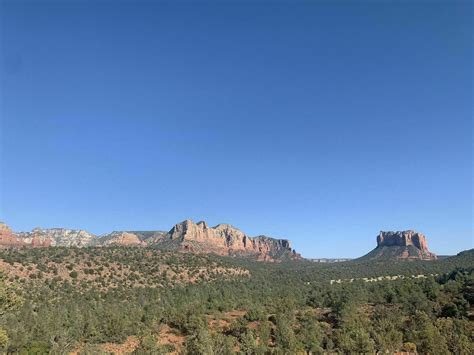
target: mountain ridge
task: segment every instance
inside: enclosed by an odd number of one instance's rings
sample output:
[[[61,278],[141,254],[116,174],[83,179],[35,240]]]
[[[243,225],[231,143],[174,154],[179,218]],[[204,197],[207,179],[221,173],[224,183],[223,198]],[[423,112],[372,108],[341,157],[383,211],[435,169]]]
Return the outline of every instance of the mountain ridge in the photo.
[[[0,248],[21,247],[48,247],[52,246],[73,247],[90,247],[121,246],[152,247],[160,249],[197,253],[210,253],[225,256],[251,257],[259,261],[274,261],[302,259],[301,255],[295,252],[291,247],[290,241],[285,239],[278,239],[266,236],[251,237],[232,225],[224,223],[219,224],[214,227],[209,227],[206,222],[202,221],[195,223],[191,220],[186,220],[174,225],[170,231],[115,231],[98,236],[83,230],[77,230],[62,228],[36,228],[29,232],[13,232],[5,223],[0,223]]]
[[[195,222],[188,219],[174,225],[168,232],[156,230],[152,231],[115,231],[99,235],[93,234],[81,229],[77,230],[64,228],[35,228],[29,232],[14,232],[5,224],[0,221],[0,248],[25,247],[90,247],[122,246],[131,247],[150,247],[158,249],[204,254],[214,254],[222,256],[249,257],[259,261],[270,261],[295,260],[304,259],[292,248],[290,240],[274,238],[264,235],[250,236],[231,224],[221,223],[211,227],[204,221]],[[403,231],[382,231],[376,236],[377,247],[365,255],[355,260],[435,260],[439,257],[429,251],[426,236],[413,230]]]

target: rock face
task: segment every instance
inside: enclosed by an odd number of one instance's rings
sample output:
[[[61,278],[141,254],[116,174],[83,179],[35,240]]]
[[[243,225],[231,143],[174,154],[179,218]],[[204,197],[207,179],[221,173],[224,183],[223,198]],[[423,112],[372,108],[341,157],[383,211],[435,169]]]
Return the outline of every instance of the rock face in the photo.
[[[20,247],[24,245],[24,244],[20,239],[16,237],[10,228],[5,223],[1,222],[0,223],[0,248]]]
[[[143,241],[148,245],[150,245],[158,243],[167,235],[167,232],[163,231],[130,231],[127,233],[131,233],[134,234],[142,241]]]
[[[68,247],[82,247],[90,245],[97,237],[95,235],[83,230],[75,230],[60,228],[43,229],[39,228],[35,228],[30,232],[22,232],[17,234],[18,238],[22,240],[25,244],[37,247],[57,246]]]
[[[135,234],[128,232],[113,232],[98,239],[99,245],[110,246],[114,245],[117,246],[147,246],[147,243],[143,241]]]
[[[293,259],[302,258],[292,249],[288,240],[280,239],[276,239],[264,236],[250,237],[238,229],[228,224],[220,224],[214,227],[210,227],[203,221],[196,223],[190,220],[186,220],[176,225],[156,244],[186,251],[201,253],[212,253],[227,256],[245,256],[254,257],[258,260],[269,261],[274,261],[286,258]]]
[[[423,251],[429,252],[427,247],[426,238],[423,234],[410,230],[406,231],[396,232],[385,232],[381,231],[377,238],[377,246],[407,246],[412,245],[419,249]]]
[[[423,234],[411,230],[394,232],[390,231],[381,231],[377,237],[377,246],[378,247],[362,258],[373,259],[395,259],[418,260],[432,260],[437,259],[436,255],[428,250],[426,238]]]

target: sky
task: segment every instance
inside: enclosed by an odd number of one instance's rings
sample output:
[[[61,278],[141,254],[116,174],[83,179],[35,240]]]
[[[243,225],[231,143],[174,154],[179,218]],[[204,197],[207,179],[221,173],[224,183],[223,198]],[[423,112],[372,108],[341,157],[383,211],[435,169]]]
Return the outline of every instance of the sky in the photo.
[[[290,239],[294,248],[305,257],[359,257],[374,248],[378,231],[415,229],[427,235],[430,250],[443,256],[473,247],[472,4],[467,1],[44,1],[1,0],[0,5],[0,218],[18,232],[40,226],[83,229],[99,234],[117,230],[168,230],[183,219],[206,220],[210,225],[229,223],[252,235],[265,235]]]

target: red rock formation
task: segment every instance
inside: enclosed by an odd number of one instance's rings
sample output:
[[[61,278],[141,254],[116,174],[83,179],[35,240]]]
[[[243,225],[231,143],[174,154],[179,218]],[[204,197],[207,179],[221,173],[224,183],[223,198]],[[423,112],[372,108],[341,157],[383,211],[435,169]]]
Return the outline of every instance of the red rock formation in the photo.
[[[399,246],[407,246],[412,245],[421,250],[428,251],[427,243],[426,242],[426,238],[423,234],[410,230],[406,231],[396,232],[385,232],[381,231],[377,238],[377,246],[390,246],[394,245]]]
[[[102,245],[128,246],[146,246],[147,244],[139,239],[137,235],[133,233],[125,232],[114,232],[104,237],[103,242],[102,240]]]
[[[52,239],[48,237],[45,237],[47,238],[38,235],[34,235],[31,239],[30,247],[48,247],[52,246]]]
[[[437,259],[436,255],[430,252],[427,245],[426,238],[423,234],[410,230],[405,231],[388,232],[381,231],[377,237],[377,248],[369,254],[377,255],[377,257],[388,256],[391,258],[402,259],[417,259],[428,260]]]
[[[17,233],[17,237],[25,243],[35,247],[63,246],[64,247],[83,247],[88,245],[92,245],[97,238],[95,235],[82,230],[74,230],[62,228],[36,228],[29,232],[21,232]]]
[[[20,247],[25,245],[25,243],[17,237],[7,225],[1,222],[0,223],[0,248]]]
[[[230,255],[253,256],[260,260],[266,260],[271,261],[282,258],[286,258],[297,259],[302,257],[293,251],[288,240],[277,239],[261,236],[253,238],[248,236],[238,229],[228,224],[220,224],[214,227],[208,227],[206,223],[202,221],[197,223],[190,220],[186,220],[174,226],[163,240],[164,242],[169,241],[175,241],[183,250],[188,251],[208,253],[214,253],[220,255]]]

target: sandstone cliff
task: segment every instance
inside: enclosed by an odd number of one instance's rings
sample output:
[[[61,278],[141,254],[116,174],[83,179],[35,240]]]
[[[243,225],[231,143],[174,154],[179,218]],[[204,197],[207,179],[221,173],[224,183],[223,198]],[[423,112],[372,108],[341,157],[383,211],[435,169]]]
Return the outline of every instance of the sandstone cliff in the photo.
[[[381,231],[377,237],[377,247],[364,257],[366,259],[378,259],[423,260],[433,260],[437,258],[435,254],[430,252],[428,249],[426,238],[423,234],[411,230],[394,232],[390,231]]]
[[[0,248],[20,247],[24,245],[25,243],[20,240],[5,223],[1,222],[0,223]]]
[[[264,261],[273,261],[285,258],[294,259],[302,258],[292,248],[288,240],[270,238],[265,236],[251,237],[229,224],[220,224],[214,227],[210,227],[203,221],[196,223],[190,220],[185,220],[172,228],[167,235],[160,239],[156,244],[186,251],[201,253],[212,253],[227,256],[248,256]]]

